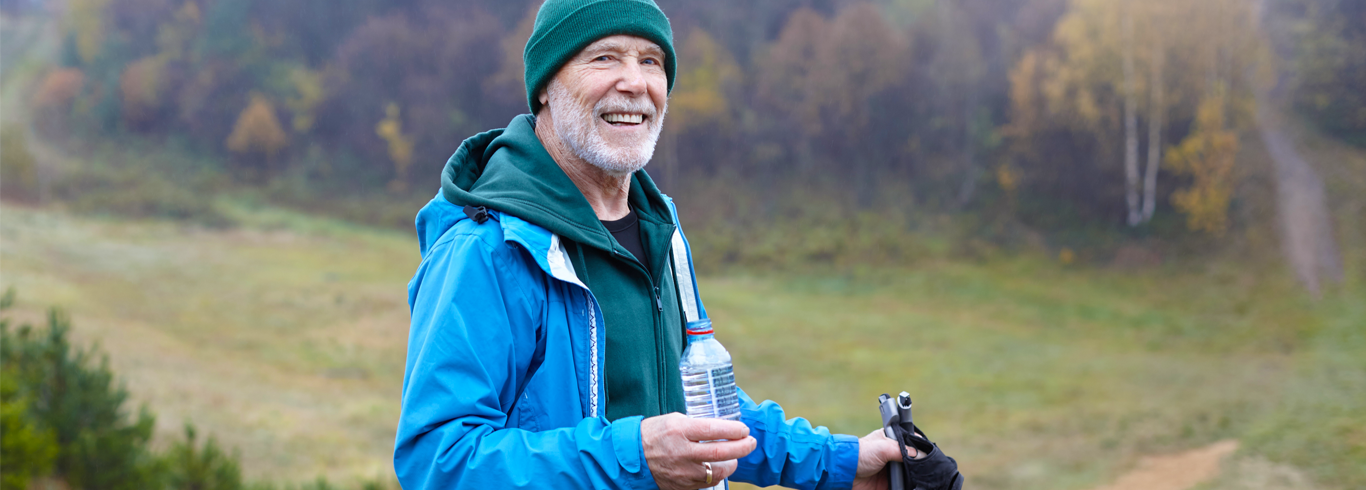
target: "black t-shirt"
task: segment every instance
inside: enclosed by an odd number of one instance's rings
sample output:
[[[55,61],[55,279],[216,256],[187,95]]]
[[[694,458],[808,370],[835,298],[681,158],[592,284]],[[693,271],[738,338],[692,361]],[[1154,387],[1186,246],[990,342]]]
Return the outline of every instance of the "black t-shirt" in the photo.
[[[643,265],[648,263],[640,236],[637,213],[632,208],[624,218],[612,221],[601,221],[617,242],[630,252],[634,258]]]

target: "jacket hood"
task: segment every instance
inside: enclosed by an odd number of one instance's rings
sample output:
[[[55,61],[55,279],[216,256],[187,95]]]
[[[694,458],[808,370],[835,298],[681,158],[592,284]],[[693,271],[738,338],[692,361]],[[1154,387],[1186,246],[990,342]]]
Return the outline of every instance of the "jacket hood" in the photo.
[[[423,251],[458,220],[466,218],[461,208],[465,206],[478,206],[513,215],[577,243],[607,251],[612,249],[613,239],[580,191],[547,152],[534,131],[535,118],[528,113],[512,119],[507,128],[488,131],[466,139],[448,161],[442,173],[441,196],[452,208],[430,204],[418,214],[417,225]],[[670,211],[662,195],[643,169],[633,174],[629,199],[636,213],[670,221]]]

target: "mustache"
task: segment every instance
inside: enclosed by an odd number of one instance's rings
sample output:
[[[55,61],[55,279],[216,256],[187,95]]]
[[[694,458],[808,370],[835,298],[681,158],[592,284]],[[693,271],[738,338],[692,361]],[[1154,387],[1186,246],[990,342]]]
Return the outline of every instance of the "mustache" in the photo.
[[[657,110],[652,103],[647,100],[637,99],[631,99],[623,97],[613,97],[599,101],[594,108],[594,115],[599,117],[608,113],[638,113],[643,114],[648,118],[654,118],[657,114]]]

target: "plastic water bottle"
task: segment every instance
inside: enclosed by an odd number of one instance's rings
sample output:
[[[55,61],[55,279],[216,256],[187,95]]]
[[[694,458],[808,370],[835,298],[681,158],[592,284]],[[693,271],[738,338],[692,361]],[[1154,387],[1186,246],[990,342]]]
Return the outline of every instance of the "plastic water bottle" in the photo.
[[[739,399],[734,377],[731,356],[714,337],[710,319],[702,319],[687,323],[687,345],[680,362],[680,368],[688,417],[696,418],[716,418],[734,420],[740,419]]]

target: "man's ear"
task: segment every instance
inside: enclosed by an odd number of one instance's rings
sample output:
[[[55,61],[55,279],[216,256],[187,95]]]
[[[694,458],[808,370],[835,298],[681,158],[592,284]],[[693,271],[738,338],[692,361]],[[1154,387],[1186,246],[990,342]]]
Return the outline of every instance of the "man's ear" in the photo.
[[[538,100],[540,104],[540,108],[535,115],[538,119],[538,120],[546,115],[550,109],[548,102],[549,98],[546,90],[543,89],[538,96]]]

